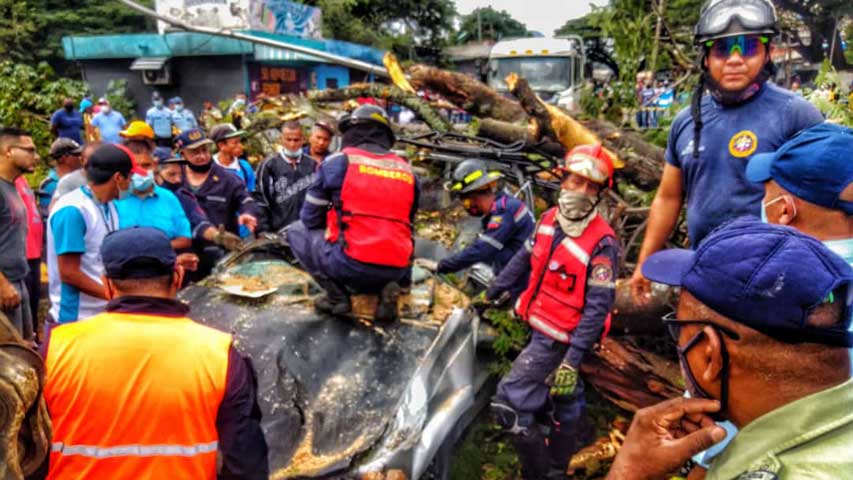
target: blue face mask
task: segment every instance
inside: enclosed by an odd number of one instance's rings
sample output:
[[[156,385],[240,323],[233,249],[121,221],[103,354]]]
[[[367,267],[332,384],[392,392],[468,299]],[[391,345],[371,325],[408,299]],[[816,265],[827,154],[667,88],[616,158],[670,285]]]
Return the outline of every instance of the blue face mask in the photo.
[[[132,174],[131,179],[131,190],[140,193],[145,192],[152,188],[154,184],[154,176],[152,171],[148,171],[147,175],[144,176],[136,173]]]

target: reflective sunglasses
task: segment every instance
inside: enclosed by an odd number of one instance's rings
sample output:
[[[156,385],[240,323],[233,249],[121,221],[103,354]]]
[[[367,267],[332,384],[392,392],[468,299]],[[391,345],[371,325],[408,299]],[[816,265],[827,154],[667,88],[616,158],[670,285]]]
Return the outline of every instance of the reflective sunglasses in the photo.
[[[713,56],[720,58],[727,58],[737,52],[741,57],[748,58],[752,57],[758,54],[760,45],[769,43],[769,38],[765,36],[753,35],[738,35],[729,37],[706,41],[705,45]]]

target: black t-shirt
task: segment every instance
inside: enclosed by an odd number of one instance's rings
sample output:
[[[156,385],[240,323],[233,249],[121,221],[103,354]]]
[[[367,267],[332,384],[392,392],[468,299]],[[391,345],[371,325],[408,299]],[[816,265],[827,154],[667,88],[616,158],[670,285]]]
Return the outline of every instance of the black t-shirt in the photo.
[[[299,219],[300,211],[308,189],[315,180],[317,163],[307,155],[302,154],[296,163],[292,163],[281,154],[277,154],[266,159],[260,166],[257,173],[256,189],[254,196],[262,212],[258,227],[258,231],[277,231]]]

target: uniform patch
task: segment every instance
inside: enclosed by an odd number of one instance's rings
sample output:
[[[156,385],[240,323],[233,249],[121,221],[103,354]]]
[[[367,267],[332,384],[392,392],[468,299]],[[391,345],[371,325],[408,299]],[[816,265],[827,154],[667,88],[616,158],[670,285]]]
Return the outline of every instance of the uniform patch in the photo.
[[[590,263],[589,285],[608,288],[615,288],[614,277],[614,273],[611,261],[608,257],[600,256],[592,259]]]
[[[746,130],[742,130],[731,137],[729,144],[729,150],[731,155],[737,158],[744,158],[749,156],[754,153],[758,145],[758,140],[756,136],[752,131]]]
[[[490,223],[495,223],[500,224],[502,221],[503,217],[498,215],[494,215],[496,216],[492,216],[490,220]]]

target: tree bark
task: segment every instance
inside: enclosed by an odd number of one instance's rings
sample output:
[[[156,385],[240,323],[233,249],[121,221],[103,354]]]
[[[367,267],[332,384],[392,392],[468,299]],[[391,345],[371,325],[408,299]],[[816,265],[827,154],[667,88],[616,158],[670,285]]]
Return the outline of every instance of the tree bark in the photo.
[[[588,128],[599,136],[604,146],[618,154],[625,164],[624,168],[617,170],[616,175],[643,190],[649,191],[658,187],[664,164],[664,149],[645,141],[640,135],[635,132],[622,129],[609,122],[601,120],[590,120],[582,123]]]
[[[374,97],[389,100],[404,106],[413,111],[432,128],[441,132],[446,132],[450,130],[450,125],[426,102],[414,94],[408,93],[394,86],[379,84],[355,84],[342,89],[330,89],[309,91],[306,96],[310,102],[315,103],[346,101],[360,97]]]
[[[439,93],[454,104],[475,116],[510,122],[518,122],[525,119],[525,113],[518,103],[501,95],[486,85],[467,75],[448,71],[424,65],[414,65],[407,70],[412,84],[415,88],[431,90]]]

